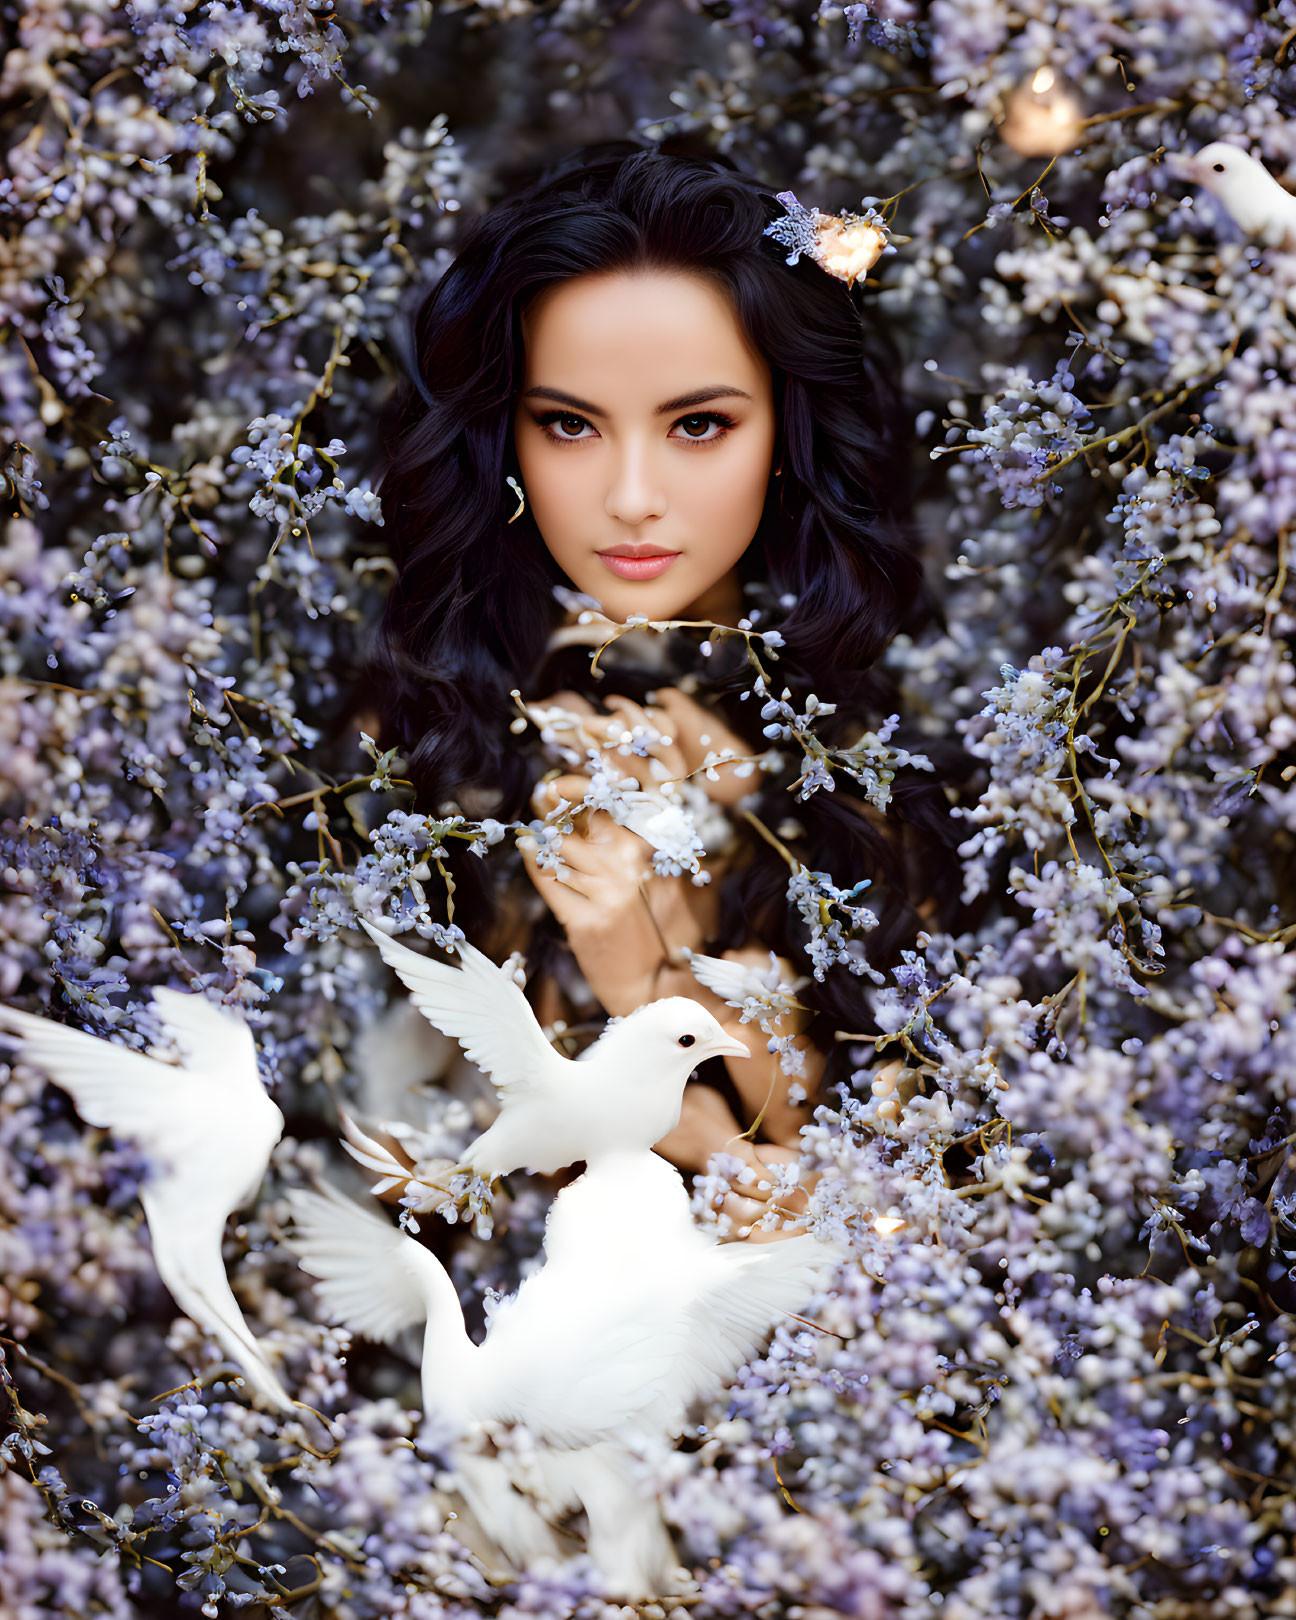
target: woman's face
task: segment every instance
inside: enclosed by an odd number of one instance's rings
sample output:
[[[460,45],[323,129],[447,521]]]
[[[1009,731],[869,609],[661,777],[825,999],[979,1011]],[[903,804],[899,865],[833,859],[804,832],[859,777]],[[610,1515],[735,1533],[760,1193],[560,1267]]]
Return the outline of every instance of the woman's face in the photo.
[[[601,602],[606,615],[618,623],[639,612],[652,618],[705,617],[732,623],[742,610],[735,566],[755,534],[766,497],[776,435],[770,368],[749,345],[722,290],[704,278],[678,271],[591,274],[558,283],[539,294],[524,317],[525,373],[514,417],[515,447],[526,497],[546,547],[573,585]]]

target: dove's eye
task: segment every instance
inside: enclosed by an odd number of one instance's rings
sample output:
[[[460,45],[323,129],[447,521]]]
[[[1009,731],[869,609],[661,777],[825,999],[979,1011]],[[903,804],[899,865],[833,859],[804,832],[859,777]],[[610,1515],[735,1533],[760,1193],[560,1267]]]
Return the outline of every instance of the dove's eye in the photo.
[[[678,1043],[681,1047],[686,1048],[690,1047],[696,1043],[696,1037],[691,1034],[685,1034],[678,1038]]]
[[[1225,172],[1225,165],[1222,163],[1217,163],[1213,165],[1214,172],[1222,173]]]

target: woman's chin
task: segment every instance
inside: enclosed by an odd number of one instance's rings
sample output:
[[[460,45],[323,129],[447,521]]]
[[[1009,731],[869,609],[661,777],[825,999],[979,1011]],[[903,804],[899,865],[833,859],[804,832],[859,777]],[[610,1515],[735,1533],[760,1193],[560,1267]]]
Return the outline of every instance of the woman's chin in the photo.
[[[682,620],[691,622],[699,620],[735,625],[741,615],[741,594],[736,588],[727,588],[729,581],[727,575],[724,581],[693,580],[667,584],[666,580],[639,582],[629,585],[616,582],[610,589],[604,586],[601,591],[586,585],[583,589],[600,601],[605,617],[622,626],[633,616],[645,616],[653,621]]]
[[[737,559],[716,573],[717,559],[682,550],[654,578],[619,578],[615,569],[624,559],[609,563],[601,557],[553,557],[574,589],[599,603],[604,617],[619,627],[635,616],[644,617],[656,622],[678,620],[736,626],[744,613],[742,588]]]
[[[588,592],[600,599],[604,616],[619,626],[624,626],[631,617],[644,616],[654,621],[660,621],[688,617],[687,609],[696,592],[684,599],[678,590],[653,590],[647,582],[628,589],[624,587]]]

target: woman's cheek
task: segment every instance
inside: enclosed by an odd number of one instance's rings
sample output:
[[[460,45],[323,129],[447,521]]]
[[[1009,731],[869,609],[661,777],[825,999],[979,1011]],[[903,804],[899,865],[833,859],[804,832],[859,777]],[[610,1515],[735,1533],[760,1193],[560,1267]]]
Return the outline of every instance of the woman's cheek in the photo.
[[[524,476],[524,487],[533,518],[547,548],[562,568],[579,560],[575,537],[586,526],[580,522],[589,499],[583,481],[570,473],[539,461],[533,468],[529,479]]]
[[[709,480],[699,513],[698,531],[711,536],[730,564],[736,561],[754,536],[763,508],[769,469],[750,457],[745,457],[738,464],[723,468]]]

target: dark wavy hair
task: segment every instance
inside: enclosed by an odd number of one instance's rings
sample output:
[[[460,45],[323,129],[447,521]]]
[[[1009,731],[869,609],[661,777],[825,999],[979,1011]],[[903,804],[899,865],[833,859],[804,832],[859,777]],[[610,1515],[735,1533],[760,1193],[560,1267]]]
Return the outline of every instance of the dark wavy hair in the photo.
[[[387,467],[379,490],[396,574],[371,661],[389,744],[401,747],[424,808],[525,819],[538,766],[510,734],[511,692],[575,686],[596,700],[613,685],[638,699],[662,680],[661,672],[618,665],[601,685],[590,681],[587,651],[547,655],[546,642],[562,615],[552,587],[564,582],[528,512],[514,524],[512,414],[523,374],[522,312],[545,287],[575,276],[647,269],[701,274],[722,287],[744,332],[772,369],[783,475],[772,480],[757,532],[738,568],[746,587],[786,639],[773,672],[775,686],[839,705],[819,734],[836,743],[895,707],[895,692],[873,666],[890,639],[932,611],[909,518],[910,416],[894,384],[899,368],[892,346],[847,286],[806,257],[789,267],[785,250],[762,232],[785,211],[766,187],[720,158],[615,143],[583,150],[472,224],[455,259],[415,311],[406,338],[407,385],[388,407],[382,430]],[[767,782],[759,801],[776,827],[791,813],[804,832],[790,840],[798,859],[849,884],[867,875],[882,925],[866,939],[871,961],[891,961],[919,926],[915,906],[930,897],[945,911],[959,887],[941,771],[898,779],[884,832],[831,791],[796,804],[782,782]],[[719,950],[752,937],[802,963],[805,930],[786,900],[787,864],[752,834],[749,854],[724,880]],[[697,656],[701,634],[674,633],[671,656],[754,748],[765,748],[758,705],[739,696],[751,681],[740,644],[726,639],[708,661]],[[471,857],[455,859],[455,916],[475,938],[488,937],[498,914],[494,864]],[[840,1027],[861,1028],[861,980],[836,969],[810,991],[817,1008]],[[557,941],[532,947],[533,973]],[[942,774],[961,774],[952,748]]]

